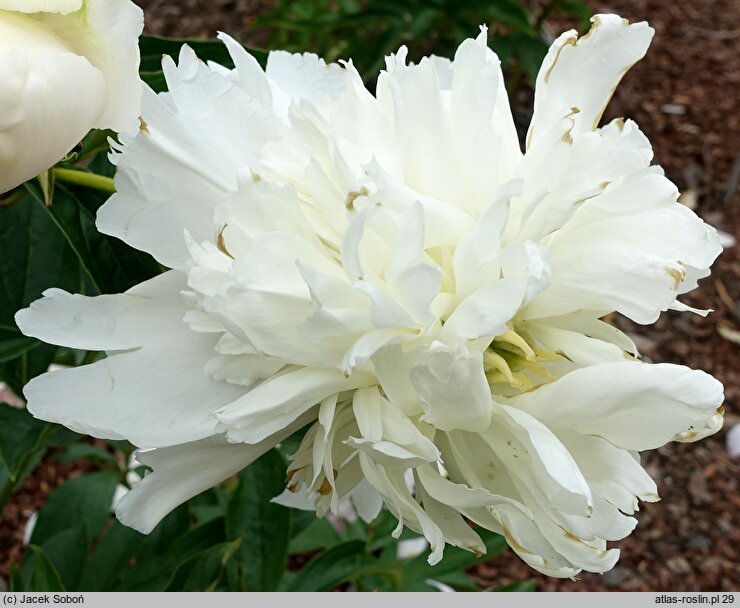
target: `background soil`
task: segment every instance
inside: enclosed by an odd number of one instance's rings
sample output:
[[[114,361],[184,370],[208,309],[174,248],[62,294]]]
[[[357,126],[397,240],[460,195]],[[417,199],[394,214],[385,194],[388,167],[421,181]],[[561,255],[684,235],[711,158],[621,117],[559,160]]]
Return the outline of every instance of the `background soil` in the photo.
[[[740,331],[740,261],[737,246],[728,248],[713,267],[713,273],[686,302],[691,305],[716,311],[706,319],[688,314],[668,313],[650,328],[639,327],[621,318],[614,321],[632,336],[646,359],[679,363],[706,370],[726,385],[726,423],[722,432],[696,444],[672,444],[643,456],[646,468],[658,483],[662,502],[642,505],[637,529],[630,537],[613,545],[623,550],[619,564],[605,575],[584,574],[574,581],[536,576],[538,590],[603,591],[740,590],[740,521],[739,466],[726,452],[726,432],[740,421],[740,345],[720,335],[718,329]],[[657,32],[646,58],[630,71],[617,91],[605,118],[623,116],[635,119],[654,145],[655,159],[686,194],[685,201],[710,224],[736,238],[740,233],[740,117],[737,112],[740,93],[740,3],[736,0],[611,0],[607,2],[588,0],[592,12],[616,12],[632,21],[647,20]],[[266,45],[266,32],[253,29],[253,19],[272,3],[268,0],[136,0],[146,12],[148,33],[183,36],[212,36],[218,30],[226,31],[257,47]],[[0,528],[0,544],[17,557],[25,519],[51,488],[70,474],[52,463],[33,476],[16,496]],[[472,574],[483,588],[533,577],[532,571],[508,551],[474,568]],[[526,91],[517,96],[517,113],[530,113],[531,96]],[[549,24],[555,34],[573,25],[562,20]],[[7,563],[5,549],[0,563]]]

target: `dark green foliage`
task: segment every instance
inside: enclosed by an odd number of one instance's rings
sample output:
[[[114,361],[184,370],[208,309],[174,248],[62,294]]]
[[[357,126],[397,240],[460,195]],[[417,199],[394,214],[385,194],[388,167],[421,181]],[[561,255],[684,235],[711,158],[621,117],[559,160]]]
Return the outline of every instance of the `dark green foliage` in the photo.
[[[0,511],[4,506],[9,498],[31,472],[49,447],[63,445],[78,436],[59,426],[42,422],[31,417],[27,411],[18,409],[5,404],[0,404]]]
[[[312,559],[302,570],[298,575],[294,577],[285,590],[290,591],[328,591],[347,581],[351,580],[370,560],[365,551],[365,543],[361,540],[350,540],[333,546]]]
[[[44,371],[53,359],[56,348],[41,344],[38,340],[24,338],[15,324],[14,317],[16,311],[26,306],[39,297],[44,290],[54,287],[80,292],[83,283],[76,255],[64,237],[56,228],[49,214],[37,203],[32,195],[21,192],[19,199],[8,206],[0,206],[0,381],[4,382],[19,395],[23,386],[35,375]]]
[[[269,46],[297,52],[312,51],[323,57],[327,62],[350,58],[363,76],[371,83],[384,64],[384,56],[396,52],[401,45],[409,47],[409,59],[413,62],[430,53],[452,58],[457,47],[464,39],[477,36],[481,25],[489,25],[490,46],[500,55],[502,62],[518,74],[523,70],[532,82],[547,47],[541,36],[541,26],[550,15],[565,13],[576,17],[585,25],[590,14],[582,0],[551,0],[527,3],[520,0],[400,0],[280,0],[258,23],[273,30]]]
[[[23,583],[22,575],[17,571],[14,577],[14,591],[47,592],[62,591],[66,590],[57,571],[51,561],[41,548],[30,545],[29,550],[35,560],[27,560],[27,564],[32,564],[29,570],[29,575],[26,583]],[[17,588],[18,584],[22,584],[22,589]]]
[[[296,512],[296,527],[290,526],[293,512],[270,501],[281,490],[285,464],[281,455],[274,449],[244,470],[235,484],[202,494],[174,511],[148,537],[125,527],[111,516],[113,492],[119,480],[119,472],[106,470],[74,478],[53,491],[40,512],[21,568],[11,568],[11,580],[14,590],[123,591],[233,591],[252,590],[327,591],[349,585],[364,591],[435,591],[428,581],[435,580],[460,591],[477,591],[477,587],[463,570],[500,552],[505,545],[502,538],[484,530],[478,530],[490,550],[485,558],[448,546],[442,563],[429,567],[426,553],[410,559],[397,559],[398,541],[389,535],[397,520],[385,511],[370,526],[360,521],[348,522],[341,534],[328,521],[308,512]],[[529,590],[530,582],[499,589],[503,591]],[[290,556],[300,556],[301,568],[290,567]],[[401,539],[416,537],[406,529]],[[98,459],[101,466],[110,465],[105,458]]]
[[[40,511],[38,520],[31,538],[32,543],[41,546],[57,534],[76,527],[82,527],[85,532],[84,537],[86,544],[98,536],[108,520],[118,477],[116,473],[105,471],[74,478],[53,491]]]
[[[277,588],[285,566],[291,535],[291,510],[269,501],[283,491],[286,466],[285,462],[277,450],[270,450],[240,474],[239,482],[232,495],[226,510],[226,530],[228,540],[239,543],[236,549],[239,558],[241,574],[241,588],[246,591],[272,591]]]

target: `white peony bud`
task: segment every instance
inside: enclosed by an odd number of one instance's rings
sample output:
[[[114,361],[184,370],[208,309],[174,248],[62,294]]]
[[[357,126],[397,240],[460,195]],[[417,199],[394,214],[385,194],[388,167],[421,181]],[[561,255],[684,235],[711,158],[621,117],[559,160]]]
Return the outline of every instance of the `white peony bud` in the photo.
[[[139,114],[142,86],[138,76],[139,54],[137,42],[143,28],[143,12],[129,0],[0,0],[0,79],[3,83],[0,93],[0,193],[6,192],[49,168],[71,150],[91,128],[110,128],[120,132],[135,128]]]

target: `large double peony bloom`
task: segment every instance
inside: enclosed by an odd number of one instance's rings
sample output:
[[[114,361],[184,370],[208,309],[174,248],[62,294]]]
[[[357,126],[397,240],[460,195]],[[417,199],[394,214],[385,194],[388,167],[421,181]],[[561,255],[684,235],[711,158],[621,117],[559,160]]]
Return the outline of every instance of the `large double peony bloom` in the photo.
[[[668,309],[690,310],[676,298],[695,288],[721,250],[714,231],[677,200],[677,189],[651,161],[651,146],[635,123],[619,119],[598,127],[605,106],[624,73],[647,52],[653,29],[601,14],[583,39],[569,31],[554,41],[537,78],[534,114],[522,154],[496,55],[486,47],[486,31],[462,43],[452,61],[432,56],[408,65],[405,49],[389,57],[372,96],[351,64],[327,65],[315,56],[272,52],[265,72],[241,46],[222,34],[237,68],[202,63],[184,46],[178,63],[164,58],[169,93],[144,92],[142,130],[114,152],[117,192],[98,213],[98,228],[153,256],[171,270],[122,294],[88,298],[53,289],[16,317],[24,333],[61,346],[106,351],[107,358],[88,366],[48,373],[27,385],[28,406],[33,415],[97,437],[129,440],[144,449],[137,458],[154,470],[117,505],[120,521],[147,533],[175,506],[237,472],[286,437],[309,425],[288,470],[288,490],[311,500],[320,516],[347,497],[368,521],[385,504],[403,525],[423,534],[431,544],[430,564],[442,559],[445,542],[480,553],[487,549],[468,521],[503,534],[522,559],[541,572],[562,577],[611,569],[619,553],[606,545],[631,533],[639,500],[657,501],[656,485],[640,465],[639,452],[673,441],[692,441],[717,431],[721,424],[722,387],[713,377],[683,366],[642,363],[631,339],[601,319],[613,311],[645,325]]]

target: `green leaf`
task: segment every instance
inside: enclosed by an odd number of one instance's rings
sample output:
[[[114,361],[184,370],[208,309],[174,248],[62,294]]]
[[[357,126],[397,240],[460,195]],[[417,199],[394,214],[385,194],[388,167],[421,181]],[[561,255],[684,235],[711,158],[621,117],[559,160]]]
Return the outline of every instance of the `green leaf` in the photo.
[[[142,538],[142,545],[137,553],[137,559],[142,562],[158,560],[176,540],[186,534],[190,528],[192,521],[188,504],[182,504],[168,515],[155,528],[151,533]],[[220,523],[216,522],[216,528],[212,530],[212,534],[220,534],[223,539],[224,534],[223,527],[223,519]]]
[[[140,72],[140,79],[147,84],[154,92],[159,93],[164,92],[168,90],[167,83],[163,71],[149,71],[145,72]]]
[[[9,591],[16,593],[25,591],[25,584],[22,575],[21,571],[17,564],[12,561],[9,566]]]
[[[329,591],[342,583],[351,579],[360,569],[363,565],[367,565],[370,559],[365,553],[365,542],[361,540],[352,540],[334,546],[315,557],[295,576],[285,590],[290,591]]]
[[[412,18],[411,22],[408,27],[408,34],[410,38],[417,39],[425,35],[433,25],[434,22],[437,17],[438,11],[433,8],[426,8],[417,12]]]
[[[163,590],[180,562],[187,559],[211,543],[223,541],[223,520],[208,528],[195,528],[195,534],[186,537],[188,522],[187,506],[183,505],[171,513],[147,536],[120,524],[116,519],[111,520],[106,530],[94,543],[95,550],[85,564],[80,580],[75,589],[81,591],[114,591],[126,589],[126,584],[137,590]],[[131,563],[137,564],[132,572]],[[189,551],[185,545],[193,546]]]
[[[110,527],[101,538],[91,556],[85,565],[78,588],[81,591],[107,591],[111,590],[128,563],[132,559],[143,544],[146,537],[140,533],[119,523],[114,519]]]
[[[23,354],[18,358],[4,363],[0,363],[0,381],[5,382],[13,391],[17,396],[22,397],[22,389],[29,380],[39,375],[48,371],[49,366],[54,360],[55,354],[58,350],[56,346],[49,345],[39,342],[37,347]]]
[[[397,540],[392,535],[392,531],[398,526],[398,519],[386,509],[382,509],[376,519],[368,526],[369,534],[369,540],[372,550],[384,549],[391,546],[396,547],[399,540],[405,540],[418,537],[418,534],[405,527]]]
[[[9,207],[0,207],[0,324],[5,328],[16,328],[13,318],[16,311],[38,298],[45,289],[52,287],[73,290],[80,285],[79,271],[74,254],[45,211],[39,207],[32,196],[26,195],[16,204]],[[39,196],[43,197],[39,189]]]
[[[188,504],[195,519],[198,523],[203,523],[215,518],[224,517],[229,499],[227,492],[221,487],[216,487],[210,489],[191,499]]]
[[[577,17],[580,21],[580,27],[585,30],[589,29],[591,14],[592,16],[591,10],[586,3],[581,0],[559,0],[556,4],[555,12],[566,15],[569,14]]]
[[[519,0],[497,0],[487,4],[481,14],[487,20],[502,23],[527,32],[534,32],[530,20],[530,16]]]
[[[145,559],[137,560],[137,566],[122,582],[115,590],[136,591],[162,591],[166,589],[178,568],[195,556],[214,546],[225,542],[224,518],[217,518],[192,528],[167,545],[160,543],[161,552],[150,552]]]
[[[238,550],[241,543],[241,538],[231,542],[217,545],[206,550],[179,567],[166,591],[211,591],[215,590],[224,576],[226,568]]]
[[[63,452],[55,456],[55,460],[59,462],[72,462],[83,459],[110,463],[118,466],[118,461],[114,455],[107,451],[97,446],[84,442],[86,443],[75,443],[71,445]]]
[[[492,46],[502,57],[502,61],[513,60],[524,69],[530,82],[534,84],[543,59],[546,53],[548,48],[544,41],[539,36],[523,33],[515,32],[498,37],[494,37],[494,43]]]
[[[232,496],[227,508],[226,523],[227,536],[230,540],[243,539],[238,553],[243,569],[243,583],[245,591],[269,591],[277,589],[286,562],[291,534],[291,510],[270,501],[283,490],[286,465],[280,454],[274,449],[266,453],[239,474],[239,483]]]
[[[6,328],[0,327],[0,364],[17,358],[40,344],[38,340],[22,335],[18,329],[13,327]]]
[[[24,344],[15,341],[20,335],[14,320],[15,312],[39,298],[45,289],[56,287],[70,291],[79,291],[82,283],[76,256],[45,211],[40,208],[32,196],[25,194],[14,205],[0,207],[0,327],[4,331],[0,338],[4,344],[13,333],[13,343],[5,346],[5,354],[0,361],[0,379],[8,384],[16,394],[20,395],[22,388],[29,379],[46,370],[54,355],[55,347],[41,345],[27,350]],[[8,359],[14,350],[18,356],[12,360]]]
[[[65,589],[70,590],[75,589],[82,573],[86,557],[89,542],[85,525],[80,525],[60,531],[46,540],[40,546],[49,561],[54,567]],[[27,574],[29,566],[35,560],[39,559],[37,555],[33,555],[30,559],[26,559],[23,565],[23,572]]]
[[[18,471],[25,456],[30,452],[38,449],[44,433],[50,425],[36,419],[25,409],[16,408],[5,404],[0,404],[0,457],[5,463],[12,474]]]
[[[40,210],[48,215],[56,229],[62,236],[77,258],[81,274],[91,287],[93,294],[104,293],[119,293],[159,273],[160,269],[151,257],[128,248],[122,250],[114,245],[115,240],[99,233],[95,226],[95,214],[102,200],[98,193],[92,193],[83,188],[74,189],[57,186],[55,192],[53,203],[49,208],[44,205],[40,189],[32,185],[26,185]],[[122,251],[126,252],[126,259],[121,255]],[[74,193],[79,192],[80,198]]]
[[[17,472],[10,472],[4,462],[0,461],[0,514],[2,514],[5,506],[12,495],[20,486],[25,479],[35,467],[38,463],[43,455],[43,450],[28,453],[28,459],[24,460],[24,466]]]
[[[315,522],[317,518],[315,511],[302,510],[298,509],[292,509],[292,534],[294,538]],[[283,446],[278,446],[282,455],[284,453],[280,448]]]
[[[109,149],[109,138],[116,138],[115,132],[111,130],[102,130],[94,129],[89,132],[82,142],[80,151],[77,155],[78,160],[90,159],[102,154],[104,159]]]
[[[27,410],[12,407],[6,404],[0,404],[0,513],[10,497],[36,465],[46,451],[51,438],[60,427],[42,422],[33,418]]]
[[[288,550],[290,554],[303,553],[331,546],[341,542],[342,539],[328,520],[321,518],[316,518],[314,514],[314,521],[291,540]]]
[[[41,548],[33,545],[29,545],[29,549],[36,557],[33,569],[30,574],[25,590],[31,592],[49,592],[66,591],[61,581],[58,573],[49,559]]]
[[[85,525],[87,544],[98,535],[110,516],[114,493],[118,482],[118,474],[111,472],[101,472],[78,477],[68,481],[53,491],[39,512],[38,520],[33,532],[31,540],[33,544],[40,545],[57,533],[81,525]]]

